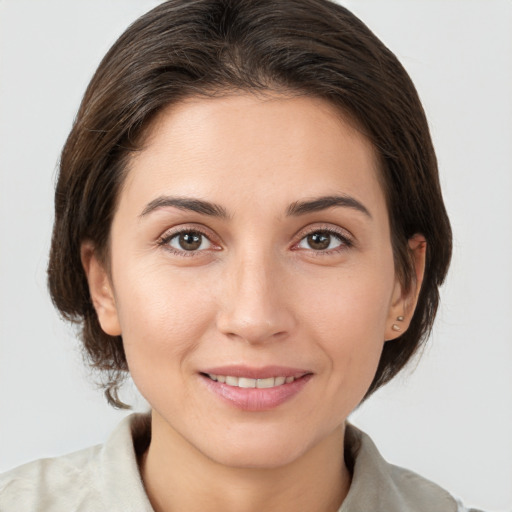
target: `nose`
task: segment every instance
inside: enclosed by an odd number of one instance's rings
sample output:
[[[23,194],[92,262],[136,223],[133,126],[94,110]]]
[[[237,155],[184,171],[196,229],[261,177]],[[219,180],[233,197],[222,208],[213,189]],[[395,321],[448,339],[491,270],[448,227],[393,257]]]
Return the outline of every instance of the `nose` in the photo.
[[[284,273],[277,263],[268,256],[259,257],[254,254],[241,259],[232,267],[226,270],[221,301],[222,305],[217,316],[217,327],[220,332],[229,337],[242,340],[252,344],[257,344],[286,338],[292,331],[295,325],[295,320],[291,306],[290,293],[284,281]]]

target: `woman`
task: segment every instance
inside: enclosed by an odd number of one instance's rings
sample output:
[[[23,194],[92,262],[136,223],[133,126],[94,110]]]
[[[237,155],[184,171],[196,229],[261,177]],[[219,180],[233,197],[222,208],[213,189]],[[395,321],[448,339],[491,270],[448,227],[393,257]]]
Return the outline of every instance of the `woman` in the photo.
[[[93,365],[107,374],[106,395],[111,404],[123,407],[116,392],[127,370],[151,406],[151,417],[135,416],[123,423],[104,446],[48,462],[33,463],[2,476],[0,506],[15,510],[253,510],[463,510],[449,494],[423,478],[385,463],[367,436],[344,421],[355,407],[398,373],[423,342],[430,329],[438,303],[438,288],[445,276],[451,254],[451,235],[438,181],[435,157],[422,108],[410,79],[395,58],[360,21],[340,6],[316,0],[297,2],[165,2],[130,27],[107,54],[89,86],[63,153],[55,200],[55,223],[48,278],[53,301],[65,317],[81,323],[83,343]]]

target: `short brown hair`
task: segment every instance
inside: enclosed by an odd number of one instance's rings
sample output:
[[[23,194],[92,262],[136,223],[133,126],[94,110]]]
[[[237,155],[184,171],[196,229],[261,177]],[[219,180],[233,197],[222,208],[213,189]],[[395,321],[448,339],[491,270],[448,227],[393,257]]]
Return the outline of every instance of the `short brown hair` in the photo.
[[[351,118],[372,143],[379,157],[383,184],[389,211],[396,271],[405,287],[410,286],[414,275],[408,249],[408,239],[415,233],[423,233],[428,243],[425,275],[416,310],[408,330],[394,341],[385,344],[376,375],[365,398],[397,374],[428,337],[439,302],[438,288],[445,278],[451,255],[451,229],[442,199],[435,156],[425,115],[412,81],[393,53],[355,16],[346,9],[328,0],[170,0],[160,5],[137,20],[124,32],[102,60],[86,91],[74,124],[62,152],[55,196],[55,219],[48,272],[49,287],[53,302],[65,318],[79,324],[85,351],[93,367],[103,371],[106,397],[113,406],[125,407],[116,394],[128,369],[121,337],[106,335],[99,325],[80,258],[80,246],[84,240],[92,241],[97,251],[107,259],[109,234],[118,196],[130,154],[139,148],[142,135],[154,117],[163,107],[194,95],[214,95],[237,91],[263,92],[268,91],[295,92],[325,99]]]

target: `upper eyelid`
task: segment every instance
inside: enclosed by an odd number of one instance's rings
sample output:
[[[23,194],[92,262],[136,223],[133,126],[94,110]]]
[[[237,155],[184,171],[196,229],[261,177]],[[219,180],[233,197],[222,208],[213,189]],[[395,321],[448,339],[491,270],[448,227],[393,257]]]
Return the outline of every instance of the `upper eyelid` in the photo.
[[[201,234],[213,242],[212,238],[215,238],[211,230],[203,226],[195,224],[187,225],[184,226],[180,225],[166,229],[162,234],[158,236],[158,240],[166,239],[170,239],[182,233],[191,232],[197,232]]]
[[[298,231],[294,237],[295,240],[299,241],[312,233],[323,231],[328,232],[341,237],[349,240],[354,241],[354,237],[351,232],[344,228],[337,226],[330,225],[324,224],[321,224],[303,228]]]

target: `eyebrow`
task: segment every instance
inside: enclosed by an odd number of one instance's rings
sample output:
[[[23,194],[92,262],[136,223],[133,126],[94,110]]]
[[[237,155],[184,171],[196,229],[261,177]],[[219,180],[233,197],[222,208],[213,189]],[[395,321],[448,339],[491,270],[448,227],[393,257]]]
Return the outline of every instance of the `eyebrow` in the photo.
[[[228,216],[226,211],[222,206],[209,202],[203,200],[179,197],[161,196],[149,202],[140,215],[141,218],[158,209],[166,207],[174,207],[182,210],[191,211],[210,216],[222,218],[227,218]]]
[[[227,211],[220,205],[203,200],[183,197],[161,196],[149,202],[140,215],[141,218],[146,216],[155,210],[167,207],[174,207],[182,210],[195,212],[201,214],[225,219],[229,217]],[[350,208],[360,212],[371,218],[371,214],[363,204],[354,198],[348,195],[334,195],[332,196],[324,196],[304,201],[297,201],[293,203],[288,207],[286,212],[287,216],[298,216],[320,211],[334,207],[341,207]]]
[[[334,195],[330,196],[325,196],[306,201],[298,201],[291,204],[287,210],[287,215],[292,216],[298,216],[327,209],[333,207],[343,207],[356,210],[366,215],[371,219],[372,216],[367,208],[360,202],[354,198],[348,195]]]

